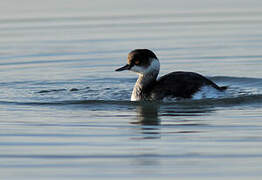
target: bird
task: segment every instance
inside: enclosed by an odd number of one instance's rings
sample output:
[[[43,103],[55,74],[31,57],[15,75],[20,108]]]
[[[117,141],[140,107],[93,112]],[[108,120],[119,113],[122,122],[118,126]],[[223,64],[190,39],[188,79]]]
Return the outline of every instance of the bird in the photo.
[[[127,63],[126,65],[122,67],[115,70],[116,71],[122,71],[127,70],[138,73],[138,78],[134,86],[131,97],[131,101],[161,100],[167,98],[184,99],[188,99],[198,95],[203,91],[202,97],[207,97],[208,92],[217,93],[223,92],[227,87],[225,86],[219,86],[209,79],[200,74],[193,72],[178,71],[169,73],[157,79],[160,69],[160,63],[156,55],[151,50],[147,49],[135,49],[128,54]]]

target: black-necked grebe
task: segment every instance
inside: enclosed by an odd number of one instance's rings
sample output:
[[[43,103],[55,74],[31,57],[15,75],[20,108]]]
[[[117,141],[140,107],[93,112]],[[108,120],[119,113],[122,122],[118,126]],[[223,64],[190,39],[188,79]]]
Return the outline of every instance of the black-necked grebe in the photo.
[[[157,80],[160,68],[160,64],[158,59],[155,54],[151,51],[147,49],[138,49],[131,51],[128,55],[127,65],[115,70],[118,71],[129,70],[135,72],[139,74],[138,78],[132,92],[131,101],[148,100],[161,100],[165,98],[192,98],[195,96],[201,96],[201,98],[208,98],[208,92],[212,92],[212,94],[222,92],[227,88],[225,87],[220,87],[210,80],[201,75],[197,73],[191,72],[181,72],[183,71],[173,72],[163,76]],[[200,91],[204,91],[203,93],[199,93]]]

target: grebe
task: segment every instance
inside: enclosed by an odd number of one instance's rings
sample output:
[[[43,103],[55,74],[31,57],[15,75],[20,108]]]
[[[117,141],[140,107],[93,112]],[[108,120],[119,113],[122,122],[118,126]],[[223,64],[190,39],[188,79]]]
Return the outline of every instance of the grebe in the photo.
[[[118,71],[129,70],[138,73],[139,76],[134,87],[132,92],[131,101],[150,100],[162,100],[165,98],[192,98],[195,96],[199,96],[199,92],[204,89],[206,93],[208,91],[217,92],[223,92],[227,87],[220,87],[210,80],[203,76],[197,73],[191,72],[185,72],[181,71],[175,72],[170,73],[161,77],[157,80],[160,68],[160,64],[158,59],[155,54],[151,51],[147,49],[135,49],[128,54],[127,65],[115,70]],[[208,98],[208,96],[202,94],[201,98]]]

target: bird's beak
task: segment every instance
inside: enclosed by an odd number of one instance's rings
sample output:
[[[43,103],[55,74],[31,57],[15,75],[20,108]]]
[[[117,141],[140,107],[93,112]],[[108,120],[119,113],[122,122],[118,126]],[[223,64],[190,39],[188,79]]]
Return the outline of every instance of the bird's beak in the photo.
[[[126,64],[126,65],[122,67],[115,70],[115,71],[119,71],[130,70],[131,66],[128,64]]]

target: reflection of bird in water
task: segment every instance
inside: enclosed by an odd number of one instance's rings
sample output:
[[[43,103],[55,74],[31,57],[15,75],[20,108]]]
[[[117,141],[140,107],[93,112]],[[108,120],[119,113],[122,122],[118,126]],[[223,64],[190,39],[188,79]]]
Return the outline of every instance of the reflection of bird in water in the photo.
[[[131,124],[140,124],[139,128],[141,131],[140,133],[144,135],[145,136],[141,139],[156,139],[160,138],[160,120],[158,117],[158,111],[159,105],[158,105],[154,103],[147,102],[143,102],[136,105],[137,118],[135,122],[131,122]]]
[[[158,113],[159,105],[155,103],[145,102],[136,106],[137,116],[138,119],[140,124],[145,125],[159,125],[160,123],[160,121],[158,117]]]
[[[200,133],[199,126],[205,126],[204,122],[197,121],[191,120],[193,119],[189,117],[198,116],[203,116],[213,112],[213,109],[207,108],[209,107],[197,106],[197,104],[193,106],[188,102],[181,102],[177,104],[165,103],[160,104],[156,102],[148,101],[144,101],[137,104],[136,103],[137,120],[136,122],[132,122],[132,124],[138,124],[142,125],[139,128],[144,136],[143,135],[143,139],[157,139],[161,137],[161,129],[167,127],[173,126],[174,127],[179,127],[178,129],[174,129],[168,133],[172,134],[177,133]],[[159,124],[161,123],[160,117],[164,119],[164,125]],[[182,129],[181,131],[181,127],[183,127]]]

